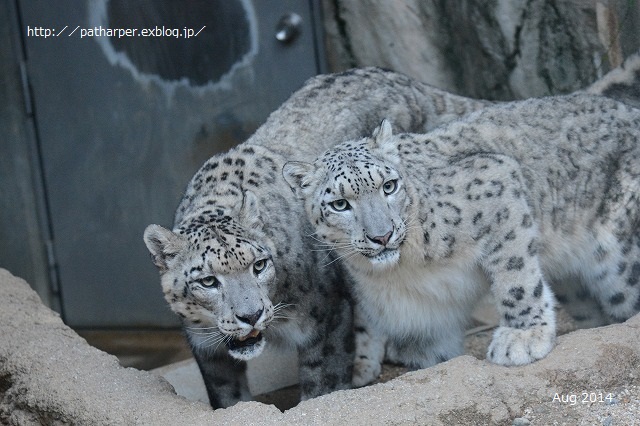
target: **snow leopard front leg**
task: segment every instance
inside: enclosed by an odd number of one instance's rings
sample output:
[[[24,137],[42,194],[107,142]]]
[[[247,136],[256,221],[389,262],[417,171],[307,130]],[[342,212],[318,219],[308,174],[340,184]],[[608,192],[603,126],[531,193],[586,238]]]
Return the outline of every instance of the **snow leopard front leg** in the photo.
[[[546,356],[554,346],[556,333],[555,326],[554,296],[542,272],[538,251],[539,233],[525,195],[525,185],[517,162],[511,158],[499,155],[486,155],[478,158],[470,158],[466,161],[472,173],[467,175],[470,182],[466,187],[466,199],[476,205],[478,213],[473,218],[474,234],[473,239],[482,246],[481,266],[488,276],[501,320],[500,325],[495,332],[487,354],[488,359],[495,363],[503,365],[524,365]]]
[[[240,401],[250,401],[252,398],[249,391],[246,370],[247,366],[246,362],[237,360],[231,357],[226,353],[205,348],[192,347],[192,351],[196,360],[202,375],[210,404],[214,409],[230,407]]]
[[[487,353],[488,359],[495,363],[503,365],[524,365],[544,357],[552,350],[555,340],[555,316],[553,295],[541,271],[538,259],[532,256],[527,259],[526,251],[507,249],[497,251],[491,256],[490,265],[484,266],[491,277],[492,291],[498,303],[497,307],[502,322],[495,332]]]
[[[371,321],[363,310],[361,305],[356,303],[354,310],[355,353],[353,371],[353,387],[361,387],[371,383],[378,378],[381,372],[385,356],[385,348],[387,341],[386,335]]]
[[[344,298],[340,299],[335,298],[324,302],[325,306],[311,308],[310,316],[315,322],[310,337],[298,349],[301,400],[305,400],[337,390],[351,389],[352,383],[354,348],[353,319],[353,309],[350,301]]]

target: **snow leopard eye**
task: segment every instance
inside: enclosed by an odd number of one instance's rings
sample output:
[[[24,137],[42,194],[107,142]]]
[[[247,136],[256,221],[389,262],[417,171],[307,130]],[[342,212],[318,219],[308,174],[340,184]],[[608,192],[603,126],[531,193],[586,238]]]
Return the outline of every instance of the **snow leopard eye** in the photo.
[[[267,264],[267,260],[266,259],[262,259],[257,261],[253,264],[253,268],[254,272],[256,275],[260,273],[266,268]]]
[[[206,288],[218,288],[220,285],[220,281],[213,276],[206,276],[206,277],[196,280],[196,282]]]
[[[341,199],[329,203],[330,207],[334,210],[338,212],[349,210],[351,207],[347,200],[343,199]]]
[[[390,180],[384,183],[382,187],[385,194],[388,195],[393,194],[397,189],[398,188],[397,179],[393,179],[395,180]]]

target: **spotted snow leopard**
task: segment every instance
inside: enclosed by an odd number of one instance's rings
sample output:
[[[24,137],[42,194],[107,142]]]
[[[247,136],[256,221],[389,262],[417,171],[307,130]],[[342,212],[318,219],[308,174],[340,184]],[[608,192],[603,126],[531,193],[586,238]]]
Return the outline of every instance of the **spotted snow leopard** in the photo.
[[[345,358],[350,349],[347,312],[352,308],[342,300],[346,297],[343,270],[329,271],[320,268],[334,260],[332,256],[318,256],[312,238],[300,238],[300,229],[306,232],[307,224],[299,220],[304,212],[293,199],[279,173],[273,174],[288,159],[310,160],[328,147],[341,140],[363,136],[384,117],[391,117],[398,129],[406,131],[425,131],[490,103],[463,98],[412,80],[403,75],[374,68],[367,68],[312,78],[267,120],[248,141],[226,154],[219,154],[207,161],[193,178],[176,213],[173,232],[154,224],[145,231],[145,241],[160,272],[165,297],[174,311],[181,317],[188,340],[203,375],[212,407],[225,407],[250,398],[246,384],[244,360],[258,356],[267,341],[298,348],[300,363],[300,379],[303,399],[348,386],[348,372],[351,362]],[[355,364],[354,383],[360,385],[369,382],[368,367]],[[367,354],[365,327],[358,327],[356,344],[361,354]],[[333,330],[331,323],[339,319],[346,325]],[[246,312],[237,315],[228,313],[239,306]],[[610,87],[606,85],[593,90],[600,92]]]
[[[463,353],[463,330],[475,301],[490,288],[502,320],[488,349],[487,358],[501,365],[522,365],[544,357],[554,346],[555,332],[554,298],[547,282],[559,286],[580,284],[610,321],[623,321],[640,310],[640,110],[616,101],[588,93],[515,102],[488,107],[425,134],[393,134],[387,120],[367,138],[345,142],[326,151],[314,163],[290,162],[283,169],[284,176],[301,199],[318,238],[334,248],[356,281],[355,295],[371,326],[395,343],[397,360],[413,368],[426,367]],[[384,338],[369,344],[379,345],[377,353],[383,354]],[[380,362],[370,359],[372,375]]]
[[[160,272],[163,291],[172,310],[181,318],[186,335],[204,379],[211,404],[214,408],[226,407],[250,398],[245,375],[246,361],[259,355],[266,344],[271,343],[297,348],[302,399],[351,386],[353,357],[352,310],[348,278],[333,256],[317,250],[316,241],[308,237],[312,230],[305,217],[303,208],[282,178],[281,168],[288,159],[310,160],[337,141],[364,136],[384,117],[391,117],[399,128],[408,131],[424,131],[489,103],[456,96],[414,81],[400,74],[375,68],[367,68],[312,78],[274,113],[248,140],[226,153],[219,154],[206,161],[189,183],[175,215],[173,230],[151,224],[145,231],[144,240]]]

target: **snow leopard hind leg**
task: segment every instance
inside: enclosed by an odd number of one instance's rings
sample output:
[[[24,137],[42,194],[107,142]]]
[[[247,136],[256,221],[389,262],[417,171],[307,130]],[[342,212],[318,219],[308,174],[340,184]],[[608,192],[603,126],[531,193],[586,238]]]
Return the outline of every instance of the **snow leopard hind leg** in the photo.
[[[623,322],[640,311],[640,156],[635,149],[621,155],[615,163],[615,171],[610,173],[610,183],[602,197],[596,218],[592,227],[596,242],[592,248],[592,256],[584,261],[583,279],[588,290],[599,302],[604,312],[612,322]]]
[[[583,272],[584,292],[588,291],[598,303],[592,312],[583,316],[593,315],[597,316],[599,311],[604,314],[605,320],[602,325],[609,323],[623,322],[640,311],[640,247],[640,236],[637,234],[627,238],[618,245],[604,249],[602,245],[598,245],[594,250],[594,254],[589,265]],[[593,324],[597,326],[602,324]]]
[[[610,324],[611,320],[605,313],[600,303],[589,290],[585,284],[585,280],[579,276],[573,274],[569,276],[559,277],[554,277],[552,281],[552,287],[557,301],[573,320],[573,325],[578,329],[585,329],[603,326]]]
[[[609,238],[607,244],[602,241],[594,247],[592,257],[585,262],[586,267],[583,272],[584,285],[589,292],[598,301],[600,308],[610,323],[623,322],[640,311],[640,231],[636,230],[633,235],[625,235],[618,232],[617,237]]]
[[[640,231],[636,231],[634,235],[626,240],[621,249],[621,254],[623,259],[617,266],[617,272],[616,288],[620,290],[612,295],[603,303],[605,312],[609,314],[614,321],[619,322],[626,320],[640,311]]]
[[[640,188],[640,155],[637,148],[637,133],[620,131],[617,138],[620,149],[601,162],[602,173],[607,176],[600,188],[587,188],[581,204],[570,203],[564,206],[567,211],[558,210],[572,218],[572,225],[563,229],[561,225],[553,234],[555,243],[548,243],[545,258],[545,272],[549,276],[558,300],[573,318],[578,328],[596,327],[626,320],[638,311],[640,292],[640,247],[640,200],[637,193]],[[565,249],[552,249],[553,246],[565,246]],[[629,128],[637,128],[637,122]]]

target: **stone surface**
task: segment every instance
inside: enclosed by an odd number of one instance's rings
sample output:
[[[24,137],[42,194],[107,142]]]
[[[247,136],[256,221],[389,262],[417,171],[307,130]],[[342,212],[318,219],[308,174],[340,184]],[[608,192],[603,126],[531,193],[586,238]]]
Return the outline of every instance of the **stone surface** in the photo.
[[[120,366],[115,358],[90,346],[62,322],[56,314],[44,306],[27,283],[0,269],[0,424],[75,424],[110,425],[133,424],[174,425],[228,424],[232,425],[311,424],[325,425],[416,424],[446,425],[459,424],[577,424],[631,424],[640,417],[640,316],[636,316],[625,323],[591,330],[581,330],[559,337],[557,346],[548,357],[531,365],[514,368],[497,366],[470,356],[462,356],[432,368],[408,373],[388,382],[350,391],[341,391],[307,401],[283,413],[273,406],[257,402],[241,403],[229,409],[212,411],[205,403],[192,402],[175,395],[172,387],[158,375]]]
[[[623,0],[560,0],[556,1],[540,0],[516,1],[511,0],[403,1],[373,0],[365,2],[354,0],[323,0],[328,60],[331,72],[353,67],[380,66],[404,73],[418,80],[448,91],[471,97],[499,100],[509,100],[572,92],[584,87],[608,70],[620,64],[622,58],[637,51],[640,46],[640,3]]]

